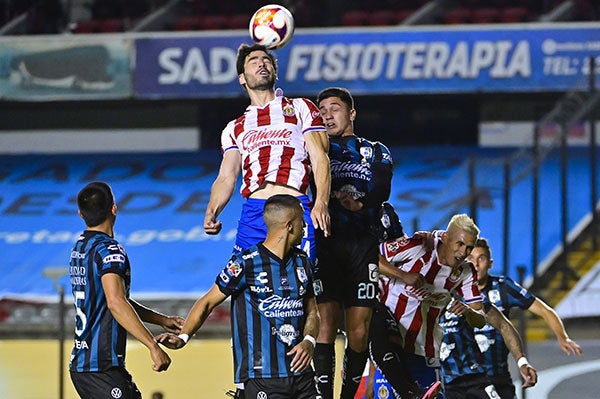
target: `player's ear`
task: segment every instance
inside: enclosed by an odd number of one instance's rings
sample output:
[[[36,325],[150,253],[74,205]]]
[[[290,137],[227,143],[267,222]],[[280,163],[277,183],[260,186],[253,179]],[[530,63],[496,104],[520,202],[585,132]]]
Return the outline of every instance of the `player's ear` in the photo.
[[[356,116],[356,109],[352,108],[349,113],[350,120],[353,122],[355,120]]]
[[[244,86],[246,83],[245,78],[243,73],[238,75],[238,80],[240,84],[240,85]]]

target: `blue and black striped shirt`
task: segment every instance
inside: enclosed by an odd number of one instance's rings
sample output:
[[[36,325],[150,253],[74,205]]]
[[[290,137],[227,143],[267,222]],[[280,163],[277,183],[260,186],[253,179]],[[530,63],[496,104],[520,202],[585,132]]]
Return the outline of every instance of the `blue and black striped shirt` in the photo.
[[[510,309],[516,307],[523,309],[528,309],[535,302],[536,297],[509,277],[489,275],[487,284],[483,289],[481,293],[507,317],[509,316]],[[505,376],[509,375],[508,358],[509,351],[500,332],[487,323],[482,329],[475,329],[475,333],[481,336],[481,340],[486,339],[484,345],[486,349],[483,353],[488,376],[493,377]]]
[[[70,370],[76,372],[100,372],[116,366],[124,366],[127,332],[114,318],[108,308],[106,299],[101,280],[102,276],[107,273],[116,273],[123,278],[127,297],[129,297],[130,283],[130,264],[124,249],[116,240],[101,232],[86,230],[80,236],[71,253],[70,260],[70,277],[76,312],[76,321],[73,350],[71,355]]]
[[[393,162],[389,149],[380,142],[367,140],[353,135],[352,136],[330,137],[330,147],[329,152],[331,176],[331,191],[342,191],[348,193],[355,199],[363,203],[363,208],[357,212],[350,211],[345,208],[336,200],[330,201],[329,207],[331,216],[332,234],[341,233],[351,230],[364,232],[369,231],[375,231],[379,223],[379,213],[381,204],[389,198],[393,169]]]
[[[285,354],[303,340],[303,333],[306,317],[304,301],[313,296],[311,264],[305,252],[295,248],[282,260],[265,248],[262,243],[251,247],[241,253],[233,255],[229,262],[216,279],[216,283],[224,295],[231,296],[232,345],[234,361],[234,379],[236,383],[242,383],[251,378],[282,378],[300,374],[291,370],[290,363],[293,357]],[[312,371],[309,367],[304,373]]]

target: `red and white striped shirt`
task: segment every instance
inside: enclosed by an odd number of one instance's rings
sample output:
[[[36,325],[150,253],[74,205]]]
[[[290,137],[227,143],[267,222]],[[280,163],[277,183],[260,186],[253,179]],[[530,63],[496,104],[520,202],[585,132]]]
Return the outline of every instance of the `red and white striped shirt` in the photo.
[[[476,272],[471,263],[463,262],[454,272],[451,267],[440,263],[437,248],[441,242],[439,236],[434,237],[434,249],[427,251],[424,247],[424,239],[418,236],[410,238],[385,242],[379,245],[382,255],[391,263],[407,272],[417,272],[424,276],[426,283],[418,289],[412,287],[397,279],[392,279],[382,276],[380,280],[380,299],[392,311],[399,322],[401,331],[404,337],[405,348],[407,352],[430,358],[439,357],[439,349],[443,333],[439,321],[439,317],[451,300],[454,294],[464,299],[466,304],[482,301],[482,297],[476,283]]]
[[[325,130],[319,110],[310,100],[302,98],[289,99],[281,96],[277,96],[273,100],[263,107],[249,106],[241,117],[229,122],[223,131],[221,137],[221,148],[223,153],[230,150],[238,150],[242,157],[242,179],[241,194],[245,199],[266,182],[270,182],[288,186],[306,194],[309,184],[310,164],[304,136],[308,132]]]

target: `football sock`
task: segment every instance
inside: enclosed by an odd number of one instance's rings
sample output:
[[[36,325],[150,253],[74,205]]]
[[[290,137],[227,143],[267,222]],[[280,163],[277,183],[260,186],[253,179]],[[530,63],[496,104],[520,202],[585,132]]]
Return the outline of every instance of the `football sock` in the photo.
[[[348,346],[345,351],[343,364],[344,370],[342,382],[342,388],[340,398],[343,399],[353,399],[360,383],[365,368],[368,351],[360,352],[355,352]]]
[[[334,344],[329,344],[317,343],[315,347],[313,359],[317,383],[317,389],[323,399],[333,399],[334,378],[335,364],[335,348]]]

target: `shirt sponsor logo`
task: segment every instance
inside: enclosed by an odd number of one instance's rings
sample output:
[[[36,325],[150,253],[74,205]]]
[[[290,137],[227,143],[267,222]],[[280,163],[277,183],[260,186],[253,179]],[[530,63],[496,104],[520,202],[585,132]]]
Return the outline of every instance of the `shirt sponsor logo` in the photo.
[[[124,263],[125,261],[125,256],[121,254],[112,254],[103,258],[103,263],[114,263],[112,262]]]
[[[258,309],[265,317],[270,318],[299,317],[304,316],[303,307],[303,299],[296,299],[274,295],[273,295],[265,299],[259,301]]]
[[[295,339],[299,336],[299,332],[290,324],[284,324],[277,329],[274,327],[271,328],[272,332],[272,335],[277,335],[281,340],[283,342],[288,345],[292,345]]]

